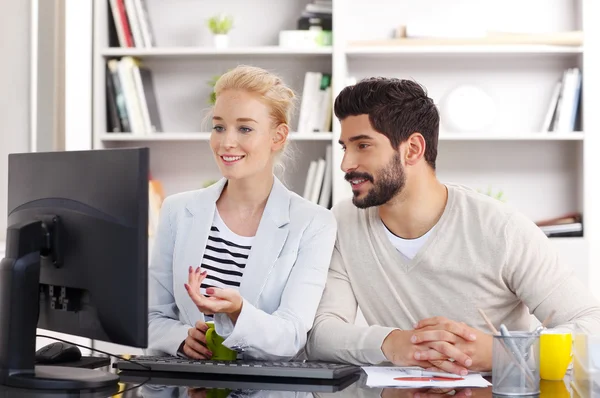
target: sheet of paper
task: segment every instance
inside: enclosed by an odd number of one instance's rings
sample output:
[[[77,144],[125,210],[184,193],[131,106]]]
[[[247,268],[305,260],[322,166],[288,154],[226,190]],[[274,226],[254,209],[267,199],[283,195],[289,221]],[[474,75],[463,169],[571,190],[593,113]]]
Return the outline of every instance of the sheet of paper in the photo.
[[[486,380],[479,374],[472,374],[456,379],[447,379],[442,377],[430,376],[421,376],[422,371],[415,368],[391,367],[368,366],[362,368],[368,376],[366,384],[370,387],[398,387],[409,388],[432,387],[447,388],[470,387],[487,387],[492,385]]]

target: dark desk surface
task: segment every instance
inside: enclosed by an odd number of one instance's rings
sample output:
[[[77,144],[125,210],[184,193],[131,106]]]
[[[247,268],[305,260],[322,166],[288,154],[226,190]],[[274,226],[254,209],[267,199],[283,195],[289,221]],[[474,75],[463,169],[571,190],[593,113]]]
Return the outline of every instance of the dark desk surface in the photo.
[[[465,389],[458,389],[452,392],[408,389],[390,389],[370,388],[365,386],[366,376],[362,373],[344,381],[340,384],[332,384],[328,382],[316,383],[308,381],[288,380],[283,381],[277,378],[253,379],[210,377],[205,378],[173,376],[164,374],[135,372],[121,374],[121,382],[118,390],[88,393],[72,393],[62,392],[54,393],[20,390],[0,387],[0,398],[39,397],[87,397],[101,398],[113,396],[121,398],[176,398],[181,397],[204,398],[241,398],[245,397],[294,398],[324,398],[328,397],[343,398],[359,397],[364,398],[445,398],[450,396],[467,398],[492,397],[491,387],[470,389],[470,396]],[[568,398],[573,396],[571,389],[567,382],[553,382],[541,381],[541,397],[553,397]]]

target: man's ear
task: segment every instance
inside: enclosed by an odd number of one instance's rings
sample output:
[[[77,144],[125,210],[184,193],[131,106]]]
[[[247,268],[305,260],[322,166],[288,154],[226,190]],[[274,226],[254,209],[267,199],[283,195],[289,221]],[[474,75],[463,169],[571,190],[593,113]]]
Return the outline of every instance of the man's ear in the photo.
[[[276,127],[275,132],[273,136],[272,143],[272,149],[276,152],[282,149],[288,137],[289,131],[289,125],[282,123]]]
[[[404,157],[405,161],[407,165],[414,165],[420,161],[425,155],[426,143],[424,138],[422,134],[416,132],[411,135],[405,143],[406,151]]]

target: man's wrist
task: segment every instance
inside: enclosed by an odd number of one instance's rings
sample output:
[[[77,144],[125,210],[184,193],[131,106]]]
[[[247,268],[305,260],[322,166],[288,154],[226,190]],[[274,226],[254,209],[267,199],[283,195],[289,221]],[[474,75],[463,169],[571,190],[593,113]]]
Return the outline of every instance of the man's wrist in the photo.
[[[492,352],[493,340],[493,336],[491,335],[487,335],[486,333],[485,337],[485,341],[486,340],[483,348],[484,354],[484,358],[486,358],[485,362],[483,366],[483,371],[491,371],[492,367],[492,363],[493,357]]]
[[[382,344],[381,348],[383,353],[387,360],[398,366],[411,366],[416,364],[416,360],[414,360],[412,353],[410,338],[412,331],[406,331],[398,329],[395,329],[387,335]]]

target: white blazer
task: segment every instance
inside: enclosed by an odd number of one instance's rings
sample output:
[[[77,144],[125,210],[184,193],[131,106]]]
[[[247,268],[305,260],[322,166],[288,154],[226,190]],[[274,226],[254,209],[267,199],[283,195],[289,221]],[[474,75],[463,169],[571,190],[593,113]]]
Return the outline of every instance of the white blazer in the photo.
[[[224,345],[241,353],[242,357],[270,360],[290,360],[303,350],[324,289],[337,232],[336,220],[331,211],[311,202],[288,190],[276,177],[255,236],[239,289],[243,302],[242,310],[235,326],[225,314],[216,314],[214,318],[217,333],[225,338]],[[187,338],[188,329],[204,317],[190,298],[184,287],[188,277],[188,267],[200,266],[214,216],[217,201],[227,181],[223,178],[208,188],[176,194],[165,199],[163,203],[149,270],[149,342],[147,351],[150,355],[165,354],[176,355],[180,344]]]

